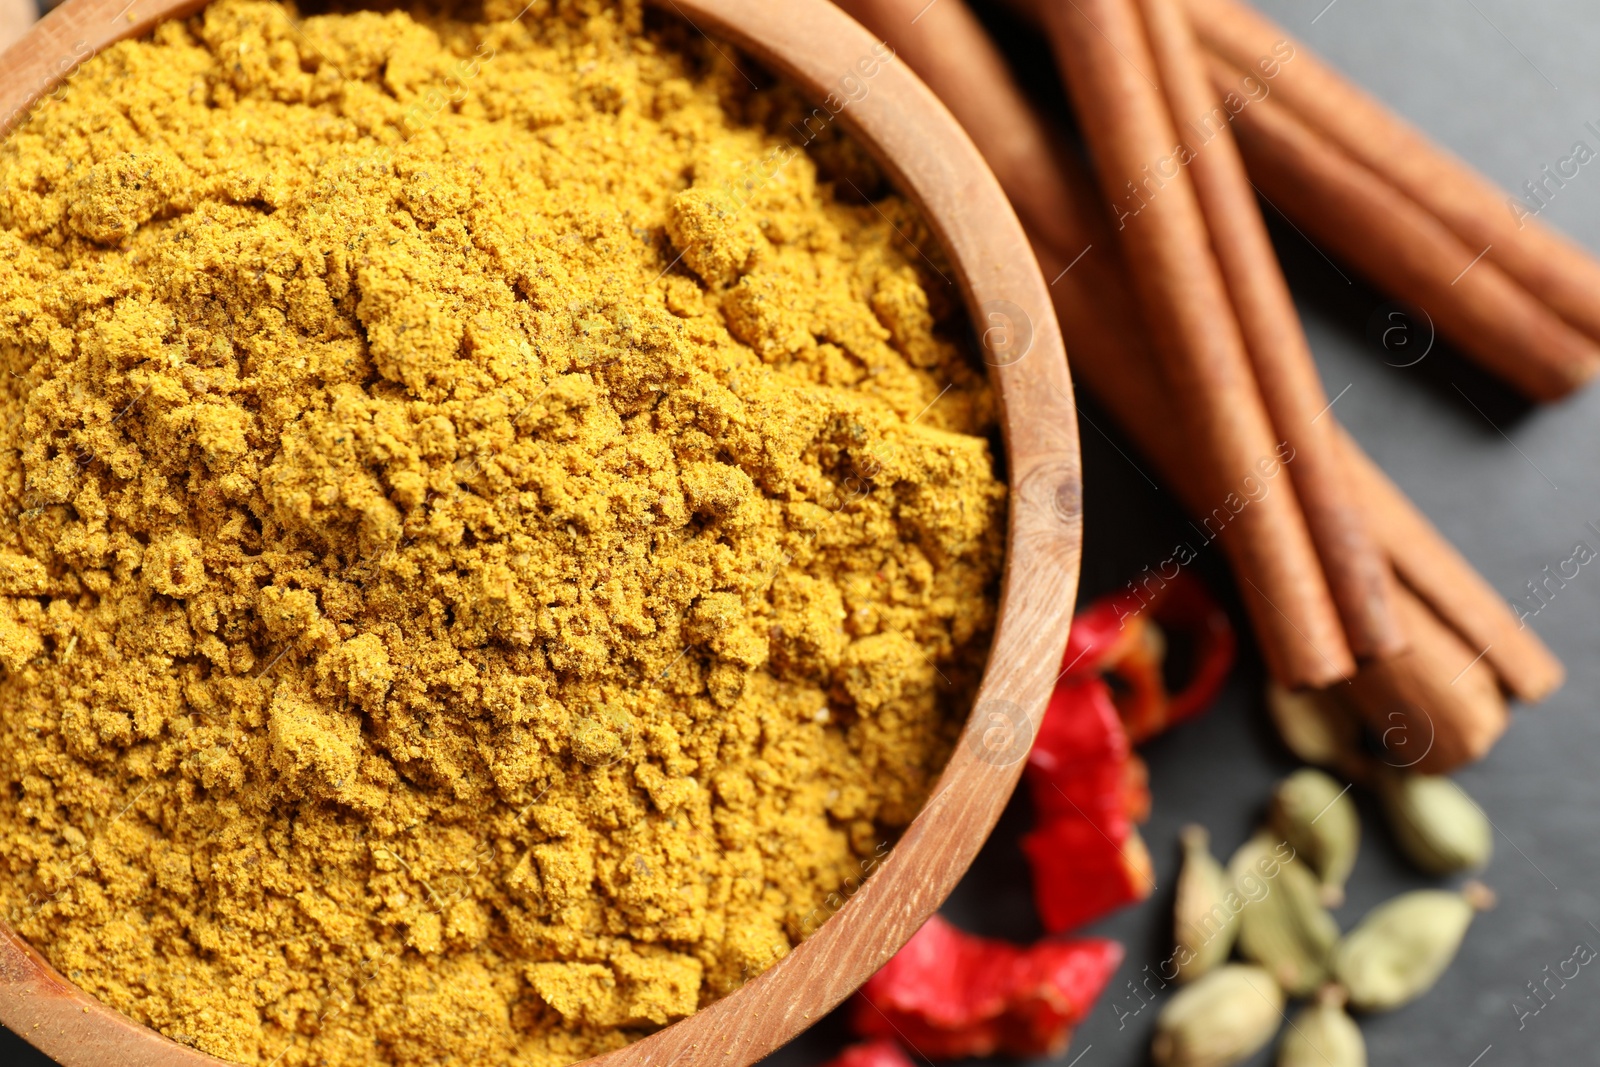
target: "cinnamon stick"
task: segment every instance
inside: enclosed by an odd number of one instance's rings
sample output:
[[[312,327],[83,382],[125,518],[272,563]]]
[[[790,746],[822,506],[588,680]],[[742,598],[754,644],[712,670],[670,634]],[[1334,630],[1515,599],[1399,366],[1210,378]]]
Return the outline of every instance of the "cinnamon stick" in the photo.
[[[1291,483],[1286,478],[1258,498],[1252,489],[1283,460],[1295,459],[1273,434],[1192,183],[1182,166],[1171,166],[1178,139],[1161,92],[1149,74],[1155,68],[1133,0],[1076,0],[1075,4],[1041,8],[1047,31],[1066,75],[1105,195],[1114,199],[1144,188],[1139,217],[1124,220],[1118,235],[1140,307],[1150,327],[1166,385],[1182,402],[1176,413],[1193,449],[1203,458],[1196,468],[1211,503],[1201,511],[1232,559],[1265,656],[1275,676],[1289,685],[1323,685],[1351,675],[1355,665]]]
[[[1157,359],[1138,311],[1107,215],[1097,208],[1093,184],[1075,157],[1061,152],[1032,169],[1049,168],[1058,173],[1032,185],[1018,179],[1028,168],[1009,167],[996,155],[997,173],[1024,218],[1039,212],[1055,217],[1064,236],[1059,246],[1031,232],[1067,338],[1075,378],[1094,394],[1192,514],[1202,514],[1209,500],[1195,471],[1203,461],[1188,444],[1160,378]],[[965,23],[971,36],[950,36],[945,25],[923,40],[903,31],[916,13],[908,7],[885,23],[869,22],[967,123],[982,151],[1019,130],[1045,128],[1004,69],[971,61],[973,54],[994,48],[973,22]],[[1488,589],[1454,549],[1439,550],[1442,539],[1382,474],[1374,470],[1378,492],[1369,477],[1356,481],[1358,499],[1388,510],[1392,520],[1373,527],[1384,550],[1400,556],[1408,546],[1437,569],[1434,579],[1420,583],[1425,587]],[[1402,719],[1413,737],[1423,738],[1442,729],[1447,736],[1427,770],[1448,770],[1447,760],[1481,750],[1489,731],[1482,729],[1482,696],[1475,705],[1434,704],[1430,720]],[[1441,620],[1415,625],[1402,608],[1401,625],[1407,630],[1424,629],[1424,653],[1406,661],[1406,672],[1433,671],[1432,683],[1402,677],[1389,690],[1457,692],[1449,683],[1462,668],[1447,669],[1449,658],[1430,653]],[[1448,602],[1455,610],[1515,631],[1516,621],[1491,592],[1481,601],[1450,602],[1432,591],[1421,598],[1437,612]],[[953,55],[953,73],[937,81],[922,61],[925,47]],[[1475,695],[1481,671],[1500,672],[1502,661],[1488,654],[1466,674],[1473,681],[1464,692]],[[1369,721],[1378,722],[1369,709],[1382,707],[1380,682],[1395,677],[1391,672],[1365,684]],[[1527,634],[1536,658],[1555,662],[1531,634]],[[1395,514],[1421,524],[1426,537],[1392,519]],[[916,23],[924,22],[940,7],[960,8],[959,0],[944,0]],[[964,72],[979,71],[991,84],[977,87]],[[1055,200],[1037,195],[1039,189],[1056,189]],[[981,98],[987,102],[982,109],[967,107],[966,102]],[[1467,633],[1460,620],[1451,618],[1449,628]],[[1396,720],[1382,719],[1380,733],[1398,724]],[[1084,419],[1085,433],[1100,432],[1092,421]],[[846,8],[859,8],[865,0],[846,0]],[[1532,700],[1528,689],[1513,690]]]
[[[1466,642],[1408,589],[1401,585],[1396,602],[1408,637],[1408,649],[1399,655],[1364,665],[1348,687],[1339,687],[1334,694],[1353,707],[1389,752],[1388,761],[1422,773],[1444,773],[1483,757],[1508,726],[1509,711],[1494,672]]]
[[[1440,335],[1534,400],[1553,400],[1565,395],[1600,369],[1600,349],[1529,293],[1417,203],[1312,130],[1273,97],[1253,101],[1237,113],[1233,125],[1254,182],[1273,206],[1290,216],[1320,249],[1353,265],[1383,289],[1426,310]],[[1222,92],[1238,84],[1244,75],[1215,57],[1210,65],[1214,85]]]
[[[1390,746],[1390,762],[1410,764],[1423,773],[1445,773],[1482,756],[1507,726],[1508,713],[1500,689],[1499,662],[1470,650],[1459,635],[1454,617],[1441,618],[1435,605],[1401,583],[1394,600],[1408,648],[1398,655],[1365,663],[1349,685],[1336,685],[1328,689]],[[1185,447],[1171,414],[1171,399],[1161,390],[1153,356],[1135,318],[1121,314],[1110,260],[1086,260],[1052,290],[1067,339],[1075,376],[1110,411],[1112,417],[1191,510],[1198,506],[1193,453]],[[1435,559],[1446,584],[1482,586],[1483,582],[1452,548]],[[1045,272],[1059,271],[1066,260],[1041,240],[1034,245]],[[1504,605],[1492,601],[1479,607],[1500,625],[1516,626]],[[1358,479],[1358,495],[1364,499],[1372,484]],[[1531,636],[1538,655],[1550,656]],[[1386,536],[1381,542],[1386,551],[1395,547]],[[1428,542],[1418,542],[1421,551],[1429,551]]]
[[[1405,644],[1391,605],[1393,574],[1369,535],[1354,503],[1333,435],[1335,422],[1327,416],[1328,400],[1232,132],[1225,120],[1205,121],[1221,109],[1180,0],[1139,0],[1160,81],[1191,156],[1187,164],[1242,332],[1258,385],[1277,434],[1294,448],[1292,477],[1352,652],[1361,659],[1396,654]]]
[[[1505,602],[1354,441],[1340,429],[1340,450],[1370,517],[1371,526],[1403,580],[1444,619],[1490,664],[1511,693],[1528,702],[1541,701],[1562,684],[1565,675],[1561,664],[1545,645],[1509,611]]]
[[[1534,218],[1537,206],[1516,201],[1332,69],[1284,31],[1239,0],[1185,0],[1202,43],[1234,66],[1248,70],[1286,41],[1296,51],[1271,82],[1272,95],[1310,127],[1438,218],[1470,249],[1471,256],[1489,248],[1486,258],[1587,336],[1600,342],[1600,262]],[[1550,195],[1563,183],[1559,175],[1542,176],[1528,184]]]
[[[1364,663],[1349,685],[1336,685],[1329,689],[1390,747],[1390,760],[1427,773],[1446,773],[1483,755],[1507,726],[1508,712],[1498,686],[1516,675],[1498,675],[1502,662],[1476,655],[1459,636],[1455,617],[1441,618],[1434,600],[1422,600],[1406,585],[1399,585],[1394,600],[1407,647],[1401,654]],[[1134,317],[1122,314],[1127,305],[1114,297],[1119,290],[1107,259],[1085,260],[1052,290],[1068,342],[1075,376],[1095,396],[1190,509],[1198,508],[1193,453],[1186,448],[1171,413],[1171,400],[1161,389],[1153,355]],[[1453,549],[1434,557],[1443,585],[1482,586],[1483,582]],[[1047,274],[1061,269],[1066,259],[1041,240],[1034,247]],[[1479,607],[1498,625],[1516,627],[1504,605],[1492,601]],[[1362,479],[1356,484],[1363,499],[1371,484]],[[1535,638],[1529,637],[1539,656],[1550,658]],[[1375,525],[1375,532],[1393,533],[1396,527]],[[1386,550],[1397,548],[1386,536],[1381,542]],[[1420,552],[1430,550],[1426,542],[1418,542]]]
[[[965,1],[929,5],[926,0],[836,0],[839,6],[887,44],[932,88],[959,121],[996,175],[1025,226],[1058,248],[1080,248],[1087,244],[1057,207],[1071,196],[1064,182],[1060,143],[1027,102],[1003,57]]]
[[[1399,595],[1421,600],[1489,666],[1501,685],[1517,698],[1533,704],[1546,698],[1564,682],[1564,668],[1533,631],[1526,629],[1479,573],[1341,428],[1336,431],[1340,455],[1373,535],[1405,587]],[[1178,430],[1170,399],[1161,389],[1155,358],[1120,275],[1123,268],[1114,258],[1090,255],[1064,275],[1051,290],[1069,347],[1074,376],[1101,404],[1193,514],[1203,506],[1192,469],[1195,461]],[[1093,202],[1082,198],[1064,203],[1063,212],[1090,241],[1110,230],[1104,216],[1087,208]],[[1057,277],[1068,258],[1036,238],[1033,246],[1048,277]],[[1471,751],[1474,744],[1451,740],[1444,751]],[[1429,654],[1411,664],[1438,663],[1441,657]],[[1408,635],[1417,628],[1402,616],[1402,626]],[[1469,723],[1485,717],[1472,713]],[[1463,730],[1469,738],[1480,730]]]

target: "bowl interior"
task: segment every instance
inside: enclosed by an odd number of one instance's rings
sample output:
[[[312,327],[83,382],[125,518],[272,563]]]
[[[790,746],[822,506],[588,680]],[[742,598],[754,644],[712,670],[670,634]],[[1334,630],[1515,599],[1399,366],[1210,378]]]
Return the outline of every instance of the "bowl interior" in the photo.
[[[1055,678],[1069,628],[1079,569],[1081,483],[1072,385],[1049,293],[1020,225],[991,173],[952,116],[891,51],[826,0],[653,0],[662,10],[735,44],[806,91],[818,104],[811,121],[843,124],[876,157],[899,191],[917,203],[948,255],[999,395],[1010,495],[1006,555],[996,631],[974,709],[931,797],[887,857],[816,932],[781,961],[722,1000],[627,1047],[587,1062],[609,1066],[713,1059],[722,1067],[749,1065],[821,1018],[895,953],[947,896],[972,861],[1016,784]],[[0,922],[0,1022],[66,1065],[216,1065],[221,1061],[170,1041],[94,1000],[69,983],[6,925]],[[0,133],[89,56],[114,41],[143,34],[159,21],[198,10],[198,0],[66,0],[0,58]]]

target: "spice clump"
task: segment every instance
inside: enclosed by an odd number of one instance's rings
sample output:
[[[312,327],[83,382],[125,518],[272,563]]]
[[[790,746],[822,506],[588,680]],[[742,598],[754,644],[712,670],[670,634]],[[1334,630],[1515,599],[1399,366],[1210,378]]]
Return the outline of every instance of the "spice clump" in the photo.
[[[844,200],[784,129],[799,103],[783,86],[750,87],[751,66],[668,21],[597,3],[485,4],[471,14],[347,12],[306,18],[275,3],[222,1],[96,57],[0,151],[0,884],[4,916],[75,983],[179,1041],[246,1064],[566,1063],[622,1044],[714,1001],[775,962],[832,911],[917,811],[950,746],[992,627],[1005,501],[987,444],[995,405],[966,348],[933,238],[911,206],[850,181]]]

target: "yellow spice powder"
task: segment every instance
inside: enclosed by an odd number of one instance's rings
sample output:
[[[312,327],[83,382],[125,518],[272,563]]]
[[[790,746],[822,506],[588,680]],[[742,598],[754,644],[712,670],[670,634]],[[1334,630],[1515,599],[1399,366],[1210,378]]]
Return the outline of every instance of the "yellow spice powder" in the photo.
[[[0,893],[6,919],[88,992],[184,1043],[248,1064],[565,1063],[615,1047],[696,1010],[768,967],[826,916],[917,810],[948,750],[991,626],[1005,500],[985,441],[994,401],[955,336],[954,297],[925,225],[897,198],[838,197],[800,143],[799,99],[682,27],[594,1],[485,6],[468,20],[436,12],[355,12],[307,18],[280,4],[219,0],[198,16],[99,55],[0,149]]]

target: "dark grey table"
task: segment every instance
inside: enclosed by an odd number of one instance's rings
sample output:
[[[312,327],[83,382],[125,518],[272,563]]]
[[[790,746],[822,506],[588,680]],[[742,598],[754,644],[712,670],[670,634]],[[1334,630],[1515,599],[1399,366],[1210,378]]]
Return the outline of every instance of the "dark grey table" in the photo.
[[[1583,969],[1538,1015],[1517,1019],[1529,983],[1570,957],[1580,941],[1600,948],[1600,716],[1593,707],[1600,684],[1600,660],[1590,654],[1600,627],[1600,569],[1586,568],[1531,623],[1564,659],[1572,676],[1547,704],[1518,712],[1510,732],[1486,761],[1459,776],[1497,824],[1496,855],[1484,878],[1500,895],[1500,906],[1477,920],[1457,961],[1430,995],[1398,1013],[1369,1019],[1365,1026],[1372,1063],[1456,1067],[1600,1063],[1600,976]],[[1502,593],[1511,598],[1581,541],[1600,551],[1600,536],[1585,525],[1600,514],[1600,387],[1560,405],[1531,410],[1441,346],[1411,369],[1389,367],[1367,338],[1369,322],[1389,298],[1341,274],[1291,229],[1276,236],[1327,386],[1345,424]],[[1256,0],[1290,30],[1424,129],[1507,188],[1516,188],[1583,142],[1600,151],[1585,122],[1600,121],[1600,10],[1580,0],[1415,0],[1403,5],[1353,0]],[[1223,855],[1248,836],[1274,781],[1294,765],[1269,732],[1260,701],[1262,670],[1248,651],[1238,673],[1210,715],[1146,746],[1156,804],[1145,834],[1155,857],[1158,889],[1151,899],[1084,931],[1119,938],[1129,951],[1121,971],[1076,1037],[1064,1062],[1090,1067],[1144,1064],[1158,1002],[1141,1010],[1126,984],[1168,956],[1176,830],[1188,820],[1205,823]],[[1115,587],[1174,543],[1183,521],[1171,496],[1150,488],[1109,440],[1086,426],[1086,596]],[[1024,941],[1040,935],[1016,841],[1031,819],[1020,797],[944,913],[967,930]],[[1367,836],[1340,920],[1345,926],[1395,892],[1432,883],[1406,868],[1370,814]],[[1541,216],[1600,253],[1600,160],[1571,180]],[[849,1038],[836,1014],[767,1061],[773,1067],[802,1067],[828,1060]],[[996,17],[996,24],[1047,97],[1048,63]],[[49,1062],[0,1030],[0,1063],[33,1066]],[[1213,555],[1199,565],[1213,588],[1228,588],[1227,572]],[[1087,406],[1099,427],[1110,422]]]

